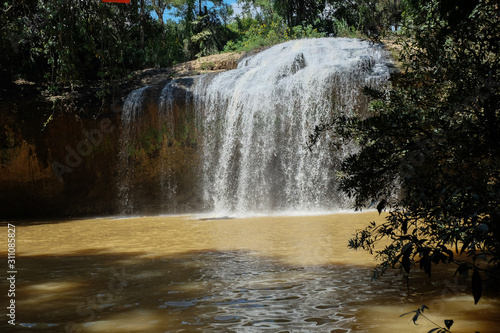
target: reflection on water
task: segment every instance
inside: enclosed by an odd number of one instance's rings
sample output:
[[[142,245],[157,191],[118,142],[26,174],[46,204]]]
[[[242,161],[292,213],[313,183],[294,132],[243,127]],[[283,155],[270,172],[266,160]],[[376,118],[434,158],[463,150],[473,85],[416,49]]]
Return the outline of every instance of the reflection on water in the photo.
[[[486,298],[475,307],[467,289],[452,282],[453,273],[445,282],[431,281],[419,273],[412,278],[410,293],[401,277],[393,271],[377,281],[370,280],[373,263],[368,255],[346,249],[347,238],[356,230],[379,215],[371,213],[304,217],[267,217],[240,219],[198,219],[187,217],[155,217],[124,219],[100,219],[17,226],[18,273],[16,286],[17,332],[213,332],[426,332],[434,326],[422,321],[417,327],[398,315],[426,304],[431,308],[430,317],[440,323],[445,319],[455,319],[454,332],[497,332],[500,311],[498,299]],[[3,320],[0,329],[12,328]],[[7,284],[2,280],[2,290],[7,290]]]

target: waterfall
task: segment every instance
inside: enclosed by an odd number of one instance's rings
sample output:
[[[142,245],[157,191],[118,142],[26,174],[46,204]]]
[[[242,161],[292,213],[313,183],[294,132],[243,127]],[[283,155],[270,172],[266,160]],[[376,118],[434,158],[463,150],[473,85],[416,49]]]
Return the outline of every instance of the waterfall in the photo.
[[[315,126],[337,115],[352,112],[366,112],[368,101],[361,91],[364,86],[380,87],[388,82],[389,75],[388,56],[381,46],[355,39],[339,38],[322,38],[291,41],[277,45],[241,60],[237,69],[216,74],[208,74],[195,77],[187,84],[181,79],[168,81],[161,90],[159,99],[161,118],[167,121],[173,112],[175,102],[174,91],[180,84],[185,91],[183,105],[190,105],[194,108],[199,162],[195,169],[199,175],[198,188],[201,193],[203,209],[217,215],[322,212],[345,208],[350,203],[337,190],[337,174],[341,160],[355,148],[348,145],[334,146],[330,137],[324,135],[312,151],[306,149],[307,141]],[[160,183],[169,183],[164,176]]]
[[[315,211],[338,209],[345,205],[345,199],[336,190],[335,173],[342,158],[352,148],[346,147],[332,150],[328,145],[329,138],[322,140],[312,152],[306,150],[307,141],[315,126],[333,115],[356,110],[367,106],[361,91],[364,85],[380,85],[388,79],[388,70],[382,60],[386,56],[379,47],[370,47],[368,42],[351,39],[333,39],[326,38],[292,41],[281,44],[242,60],[236,70],[199,78],[195,86],[196,108],[203,120],[203,186],[205,201],[213,206],[213,210],[222,214],[228,213]]]
[[[131,199],[131,193],[133,190],[133,182],[134,164],[128,162],[132,156],[131,138],[135,137],[137,130],[137,125],[134,120],[141,115],[143,101],[145,97],[145,93],[149,86],[146,86],[133,91],[128,95],[124,102],[121,117],[121,131],[119,140],[118,169],[118,207],[121,214],[130,214],[134,212],[134,200]]]

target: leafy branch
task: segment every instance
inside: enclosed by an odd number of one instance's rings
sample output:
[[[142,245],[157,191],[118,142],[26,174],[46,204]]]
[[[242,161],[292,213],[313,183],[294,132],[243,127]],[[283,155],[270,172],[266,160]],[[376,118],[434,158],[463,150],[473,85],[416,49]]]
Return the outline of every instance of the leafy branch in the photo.
[[[401,315],[400,317],[402,317],[410,314],[414,314],[412,320],[415,325],[418,325],[417,321],[420,316],[424,318],[431,323],[437,327],[428,331],[428,333],[442,333],[451,332],[450,329],[454,322],[454,321],[450,319],[444,320],[445,327],[442,327],[426,316],[424,314],[424,310],[426,309],[430,310],[429,309],[426,305],[422,305],[417,309],[413,311],[411,311]]]

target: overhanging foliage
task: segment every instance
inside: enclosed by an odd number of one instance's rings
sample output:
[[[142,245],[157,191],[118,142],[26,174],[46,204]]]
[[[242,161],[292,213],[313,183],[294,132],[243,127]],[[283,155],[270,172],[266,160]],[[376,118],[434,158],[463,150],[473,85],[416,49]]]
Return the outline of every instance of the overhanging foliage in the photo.
[[[366,91],[372,98],[372,113],[369,117],[343,116],[329,124],[318,127],[312,141],[325,130],[335,130],[341,137],[357,142],[360,148],[359,152],[348,157],[343,164],[340,188],[353,197],[358,209],[377,202],[379,211],[389,209],[386,222],[379,225],[373,223],[350,239],[349,246],[356,249],[361,248],[374,254],[381,262],[376,271],[376,275],[391,267],[400,268],[408,274],[416,264],[431,277],[432,265],[440,263],[457,263],[457,273],[465,279],[472,273],[472,291],[476,304],[481,296],[484,275],[499,276],[500,254],[500,57],[499,49],[500,21],[498,2],[494,1],[411,1],[405,14],[407,19],[406,34],[402,39],[404,70],[393,77],[392,86],[385,92]],[[388,240],[388,245],[377,247],[381,240]]]

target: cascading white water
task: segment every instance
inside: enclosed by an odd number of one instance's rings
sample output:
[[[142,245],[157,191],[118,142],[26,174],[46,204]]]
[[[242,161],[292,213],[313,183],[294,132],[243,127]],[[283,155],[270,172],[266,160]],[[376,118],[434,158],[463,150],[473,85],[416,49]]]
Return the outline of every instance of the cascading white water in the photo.
[[[389,57],[380,45],[372,45],[366,41],[343,38],[322,38],[292,41],[274,46],[240,61],[237,69],[220,73],[168,81],[160,91],[158,105],[158,120],[172,133],[175,129],[174,120],[185,107],[194,108],[197,129],[196,140],[200,165],[194,167],[200,175],[199,189],[203,194],[203,208],[219,216],[264,213],[311,213],[326,212],[345,207],[348,202],[338,191],[336,176],[341,160],[355,148],[348,145],[333,147],[331,137],[323,136],[312,151],[306,149],[307,141],[315,126],[340,114],[366,111],[368,101],[362,92],[364,86],[379,87],[387,83],[389,76]],[[131,208],[128,179],[133,170],[127,163],[126,143],[131,133],[131,122],[141,107],[147,87],[131,92],[123,107],[120,162],[126,167],[120,176],[124,184],[118,189],[123,208]],[[176,183],[166,171],[158,179],[164,201],[172,201],[177,192]],[[172,161],[162,161],[162,169],[169,168]]]
[[[130,197],[132,177],[134,171],[133,164],[128,162],[131,152],[131,139],[133,136],[136,129],[134,120],[140,115],[142,108],[142,104],[145,96],[145,92],[150,86],[146,86],[133,91],[128,95],[124,102],[121,117],[121,131],[119,140],[118,169],[118,205],[121,213],[125,214],[129,214],[133,212],[133,201]]]
[[[288,212],[317,212],[341,208],[346,202],[336,189],[335,173],[342,158],[352,148],[346,147],[332,151],[328,145],[329,138],[320,141],[312,153],[306,150],[307,141],[315,126],[335,114],[357,110],[367,106],[361,91],[364,86],[379,86],[387,81],[389,74],[386,55],[380,46],[370,46],[369,42],[352,39],[325,38],[292,41],[278,45],[242,60],[237,69],[212,76],[199,77],[195,82],[194,91],[197,112],[202,120],[203,172],[202,188],[206,202],[211,205],[216,214]]]

